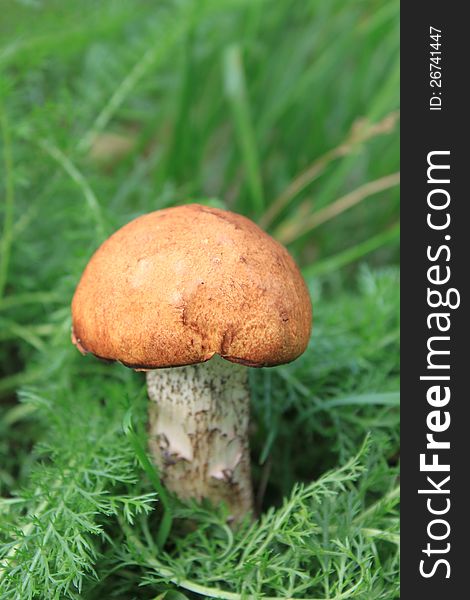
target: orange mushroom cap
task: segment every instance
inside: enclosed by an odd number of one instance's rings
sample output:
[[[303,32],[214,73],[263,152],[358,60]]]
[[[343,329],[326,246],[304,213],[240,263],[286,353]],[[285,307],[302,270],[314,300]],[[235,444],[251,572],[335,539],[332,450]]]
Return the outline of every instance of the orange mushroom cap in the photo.
[[[132,221],[117,231],[98,248],[85,269],[72,300],[73,341],[82,353],[90,352],[101,358],[118,361],[135,369],[149,369],[193,364],[206,361],[216,354],[227,360],[255,367],[272,366],[292,361],[305,351],[310,336],[312,311],[308,290],[296,264],[285,248],[245,217],[225,210],[190,204],[149,213]]]

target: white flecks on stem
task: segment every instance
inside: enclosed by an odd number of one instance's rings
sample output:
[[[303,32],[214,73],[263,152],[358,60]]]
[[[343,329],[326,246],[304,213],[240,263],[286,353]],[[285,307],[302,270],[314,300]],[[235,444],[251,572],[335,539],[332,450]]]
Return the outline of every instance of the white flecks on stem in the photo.
[[[229,507],[231,519],[238,520],[253,510],[253,497],[251,484],[248,433],[249,407],[248,369],[215,356],[207,362],[189,366],[155,370],[147,372],[147,386],[150,400],[149,415],[149,442],[151,453],[166,486],[183,500],[192,498],[198,500],[207,499],[215,505],[223,502]]]

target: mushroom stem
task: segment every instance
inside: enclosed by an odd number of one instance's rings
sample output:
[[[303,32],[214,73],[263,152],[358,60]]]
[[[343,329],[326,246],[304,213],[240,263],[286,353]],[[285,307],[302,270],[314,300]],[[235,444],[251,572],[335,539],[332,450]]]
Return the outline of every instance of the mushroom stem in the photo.
[[[248,368],[241,365],[228,362],[215,355],[211,360],[196,365],[147,371],[147,384],[150,401],[149,414],[149,446],[154,461],[167,488],[183,500],[194,499],[198,501],[206,499],[216,506],[224,502],[229,509],[231,520],[238,521],[253,510],[253,498],[251,482],[248,434],[249,406]]]

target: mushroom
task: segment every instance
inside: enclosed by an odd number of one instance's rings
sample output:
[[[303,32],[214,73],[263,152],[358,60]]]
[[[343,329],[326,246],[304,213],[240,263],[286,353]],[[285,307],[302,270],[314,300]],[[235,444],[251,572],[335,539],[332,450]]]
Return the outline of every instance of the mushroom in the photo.
[[[72,304],[72,341],[81,352],[121,363],[138,371],[146,371],[149,402],[149,449],[164,484],[181,499],[207,499],[215,505],[225,502],[231,519],[237,521],[253,510],[248,437],[249,405],[248,367],[266,367],[290,362],[305,351],[311,331],[311,303],[306,285],[294,261],[285,248],[245,217],[228,211],[195,204],[189,204],[146,214],[125,225],[103,243],[90,260],[76,289]]]

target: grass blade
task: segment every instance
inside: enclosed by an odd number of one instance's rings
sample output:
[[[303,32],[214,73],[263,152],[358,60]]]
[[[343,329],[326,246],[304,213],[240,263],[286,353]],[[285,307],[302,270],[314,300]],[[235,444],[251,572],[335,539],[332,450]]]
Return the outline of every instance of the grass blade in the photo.
[[[372,195],[376,194],[396,186],[400,183],[400,174],[397,172],[367,183],[347,194],[306,218],[302,219],[302,221],[294,220],[279,227],[274,236],[284,244],[288,244],[309,232],[320,225],[336,217],[345,211],[355,206]]]
[[[296,177],[293,180],[281,194],[272,203],[261,219],[261,225],[266,229],[280,213],[280,212],[286,208],[293,199],[321,175],[329,164],[334,160],[351,154],[356,150],[358,146],[380,135],[389,134],[394,130],[399,117],[398,110],[389,114],[377,123],[371,123],[366,119],[362,119],[355,121],[350,131],[345,139],[341,144],[327,152],[316,160],[306,169]]]
[[[3,296],[7,280],[11,251],[11,247],[13,238],[12,234],[14,210],[14,193],[13,170],[13,164],[11,150],[11,144],[9,128],[6,114],[0,102],[0,127],[2,135],[3,149],[3,159],[5,178],[5,191],[4,214],[3,231],[1,243],[0,270],[0,301]]]
[[[250,193],[256,214],[261,214],[264,207],[264,202],[262,180],[257,148],[252,123],[246,87],[242,56],[239,46],[233,45],[226,49],[224,56],[224,70],[225,90],[231,106],[236,135],[241,148]]]
[[[337,270],[388,244],[399,241],[400,229],[399,224],[395,224],[392,228],[378,234],[361,243],[320,261],[307,267],[302,270],[304,277],[309,278],[313,276],[324,275]]]

